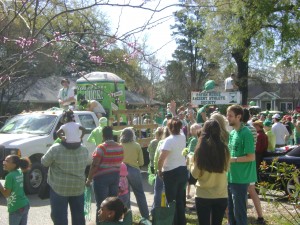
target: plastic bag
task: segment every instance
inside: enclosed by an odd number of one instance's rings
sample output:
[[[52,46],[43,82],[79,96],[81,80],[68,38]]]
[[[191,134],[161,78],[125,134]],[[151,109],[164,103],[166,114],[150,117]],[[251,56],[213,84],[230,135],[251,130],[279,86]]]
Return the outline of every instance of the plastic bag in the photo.
[[[148,170],[148,184],[152,186],[153,186],[156,178],[156,175],[152,173],[151,168],[149,163]]]
[[[86,185],[84,193],[84,211],[85,219],[89,221],[91,220],[91,194],[92,190],[91,192],[91,187],[87,187]]]

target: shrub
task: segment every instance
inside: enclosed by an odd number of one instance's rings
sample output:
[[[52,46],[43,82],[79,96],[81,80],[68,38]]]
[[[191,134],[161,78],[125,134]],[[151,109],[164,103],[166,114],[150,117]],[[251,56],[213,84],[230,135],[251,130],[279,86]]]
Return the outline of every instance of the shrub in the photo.
[[[300,199],[300,172],[295,165],[284,162],[279,162],[276,157],[269,166],[266,162],[262,162],[260,166],[260,176],[261,180],[258,184],[260,192],[264,199],[268,200],[269,203],[274,205],[282,217],[286,220],[291,224],[300,225],[300,205],[299,207]],[[284,191],[287,194],[284,196],[280,196],[276,195],[272,200],[268,199],[267,196],[271,190],[278,192]],[[282,204],[286,202],[289,204]]]

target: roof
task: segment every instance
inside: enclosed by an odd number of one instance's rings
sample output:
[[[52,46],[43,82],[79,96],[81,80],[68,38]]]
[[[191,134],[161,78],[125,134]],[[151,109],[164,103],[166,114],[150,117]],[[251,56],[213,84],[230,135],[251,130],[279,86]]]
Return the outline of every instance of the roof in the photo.
[[[59,91],[62,87],[60,83],[60,82],[64,77],[51,76],[51,77],[44,78],[40,79],[29,89],[24,98],[24,101],[27,101],[41,103],[56,103],[57,101],[57,96]],[[163,104],[164,106],[164,103],[154,100],[150,100],[150,98],[128,91],[125,91],[125,96],[127,104],[132,105],[146,105]],[[70,87],[75,89],[76,85],[76,78],[74,77],[68,78],[70,81]],[[109,73],[107,73],[113,75],[115,74]]]
[[[85,75],[78,79],[77,80],[76,82],[80,83],[93,82],[113,82],[124,83],[125,81],[115,74],[114,73],[106,72],[92,72]]]
[[[62,88],[60,81],[65,78],[64,77],[50,76],[50,77],[39,79],[34,85],[30,87],[24,98],[24,101],[37,102],[50,103],[57,102],[57,98],[59,90]],[[72,77],[68,77],[68,78],[70,82],[70,87],[73,88],[76,86],[76,78]]]
[[[248,98],[253,99],[259,98],[263,95],[267,95],[271,98],[272,98],[279,99],[277,98],[286,99],[290,99],[300,94],[299,86],[300,84],[294,83],[269,83],[257,80],[251,79],[249,79],[248,84]]]

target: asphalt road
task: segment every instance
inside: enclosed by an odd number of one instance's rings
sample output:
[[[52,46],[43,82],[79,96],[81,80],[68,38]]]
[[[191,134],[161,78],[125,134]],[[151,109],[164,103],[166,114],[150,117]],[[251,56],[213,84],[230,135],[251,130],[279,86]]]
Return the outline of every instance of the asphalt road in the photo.
[[[37,195],[30,195],[28,196],[30,203],[30,208],[29,212],[28,225],[49,225],[53,224],[50,215],[50,204],[49,199],[45,200],[39,199]],[[148,207],[151,207],[153,200],[153,188],[147,182],[147,172],[142,172],[144,188],[148,204]],[[0,225],[8,225],[8,214],[7,210],[6,201],[4,197],[0,195]],[[132,192],[131,197],[131,205],[133,213],[139,214],[139,210],[138,210],[134,194]],[[95,203],[93,200],[92,205],[91,221],[95,221],[96,215],[96,208]],[[69,224],[71,224],[71,220],[70,213],[68,213],[69,219]],[[92,224],[94,223],[89,223]]]

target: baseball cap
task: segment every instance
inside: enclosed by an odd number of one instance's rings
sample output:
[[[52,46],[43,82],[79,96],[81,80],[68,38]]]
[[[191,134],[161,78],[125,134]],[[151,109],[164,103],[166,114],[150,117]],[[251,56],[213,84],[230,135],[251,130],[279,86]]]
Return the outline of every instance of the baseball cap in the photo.
[[[263,127],[263,122],[261,120],[257,120],[255,121],[251,124],[256,125],[257,125],[261,127]]]
[[[267,127],[271,127],[272,126],[272,122],[268,120],[266,121],[265,122],[264,120],[263,125]]]
[[[275,114],[271,117],[274,119],[280,119],[281,115],[280,117],[280,114]]]

